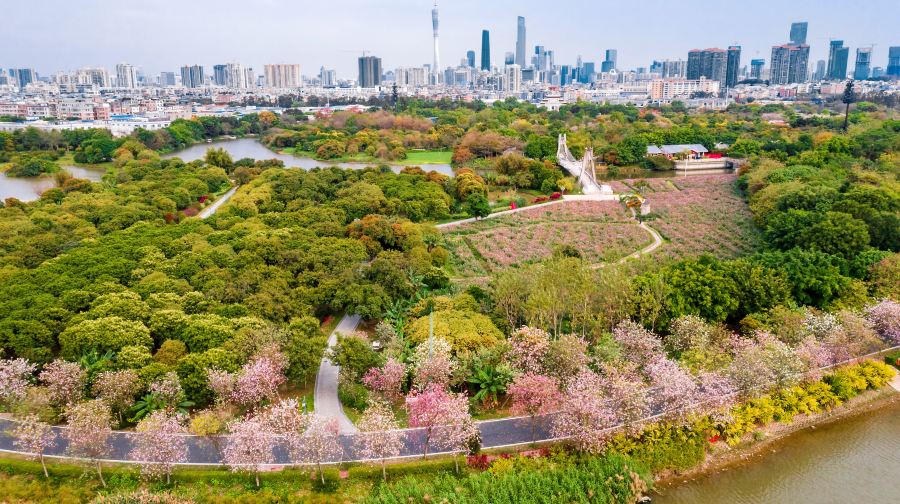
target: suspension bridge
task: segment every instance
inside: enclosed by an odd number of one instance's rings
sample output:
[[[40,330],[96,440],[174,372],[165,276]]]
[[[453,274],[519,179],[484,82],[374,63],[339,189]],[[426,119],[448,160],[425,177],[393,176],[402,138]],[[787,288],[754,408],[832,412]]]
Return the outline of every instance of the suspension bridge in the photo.
[[[557,160],[560,165],[573,176],[577,179],[585,195],[613,195],[612,189],[609,185],[598,183],[596,176],[596,170],[592,148],[586,148],[583,158],[579,160],[574,157],[567,146],[567,139],[566,134],[560,134],[558,140]]]

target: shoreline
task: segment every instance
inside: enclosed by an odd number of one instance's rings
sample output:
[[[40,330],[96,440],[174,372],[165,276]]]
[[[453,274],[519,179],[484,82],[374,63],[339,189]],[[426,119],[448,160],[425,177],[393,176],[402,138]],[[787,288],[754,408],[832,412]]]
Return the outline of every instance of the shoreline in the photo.
[[[766,438],[754,442],[752,433],[734,447],[729,447],[724,443],[708,452],[704,461],[695,467],[682,471],[666,470],[654,476],[654,487],[651,491],[651,496],[660,494],[659,490],[664,490],[684,484],[711,477],[718,473],[733,469],[738,469],[745,464],[758,463],[766,456],[778,451],[779,446],[790,442],[792,436],[808,429],[813,430],[821,426],[826,426],[900,403],[900,393],[887,385],[880,389],[867,392],[831,410],[816,414],[812,416],[798,415],[791,423],[785,424],[775,422],[759,427],[757,431],[766,433]]]

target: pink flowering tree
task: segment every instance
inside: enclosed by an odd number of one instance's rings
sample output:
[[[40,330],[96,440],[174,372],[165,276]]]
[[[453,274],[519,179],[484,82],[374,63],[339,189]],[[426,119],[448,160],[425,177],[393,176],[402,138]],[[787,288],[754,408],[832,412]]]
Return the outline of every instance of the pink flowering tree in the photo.
[[[663,356],[659,356],[647,364],[645,371],[650,379],[653,400],[667,416],[683,419],[691,413],[691,405],[696,399],[698,391],[698,386],[690,374],[676,362]]]
[[[163,406],[167,410],[171,412],[176,410],[180,404],[185,400],[185,395],[181,385],[180,380],[175,372],[169,372],[150,384],[149,390]]]
[[[261,422],[265,425],[267,430],[278,438],[276,443],[280,442],[285,448],[292,462],[299,462],[303,460],[303,436],[308,425],[308,416],[302,413],[296,399],[282,399],[266,408],[259,416]]]
[[[259,353],[243,366],[239,372],[234,374],[216,369],[211,369],[207,371],[208,385],[215,395],[218,403],[233,403],[246,407],[253,407],[264,401],[274,401],[278,399],[278,389],[286,381],[285,372],[287,365],[287,360],[282,353],[273,350]]]
[[[609,402],[604,396],[601,390],[601,379],[597,374],[587,369],[582,369],[568,384],[564,393],[561,398],[560,410],[553,420],[551,431],[554,437],[570,439],[576,448],[582,451],[598,453],[603,449],[608,433],[608,429],[616,424],[616,415]]]
[[[406,368],[404,364],[393,358],[388,358],[384,365],[380,368],[372,368],[367,371],[362,380],[364,385],[376,396],[386,401],[393,403],[400,401],[403,397],[403,384],[406,378]]]
[[[355,438],[355,443],[360,456],[366,459],[380,460],[384,481],[386,481],[386,458],[399,456],[402,448],[404,436],[393,413],[388,405],[380,402],[376,402],[369,405],[357,423],[359,431]]]
[[[423,458],[427,457],[430,446],[432,442],[437,445],[448,447],[459,437],[449,429],[439,432],[440,428],[462,421],[463,417],[468,414],[468,399],[462,394],[455,394],[436,384],[431,384],[422,391],[414,390],[406,398],[405,405],[408,415],[408,423],[410,427],[422,429],[423,439]],[[466,431],[468,426],[460,426],[461,430]]]
[[[265,422],[258,418],[252,417],[236,421],[229,425],[227,442],[224,449],[224,460],[233,472],[246,472],[254,474],[257,488],[260,484],[259,473],[265,466],[274,462],[274,448],[277,438],[268,428]]]
[[[62,360],[55,360],[45,366],[39,375],[39,380],[47,386],[51,401],[58,406],[66,406],[77,402],[83,397],[86,378],[86,373],[78,364]]]
[[[45,477],[49,478],[48,472],[44,460],[44,454],[48,448],[52,447],[56,441],[57,435],[49,424],[43,422],[35,415],[29,415],[21,421],[12,433],[16,446],[23,451],[32,454],[36,459],[40,461]]]
[[[336,418],[327,417],[314,413],[309,413],[306,420],[306,428],[301,437],[302,455],[303,460],[316,465],[322,484],[325,483],[322,463],[338,458],[342,451],[339,435],[339,425]]]
[[[167,485],[171,482],[170,477],[176,463],[187,461],[188,449],[186,439],[184,435],[187,431],[184,424],[185,417],[179,415],[171,415],[164,411],[159,410],[153,412],[138,423],[135,429],[133,448],[130,457],[141,462],[141,471],[144,476],[151,478],[160,478],[165,475]]]
[[[414,384],[419,390],[423,390],[432,384],[441,387],[446,387],[449,383],[454,367],[454,362],[451,355],[451,346],[445,339],[435,337],[433,341],[426,341],[418,345],[412,358]]]
[[[622,349],[622,357],[627,361],[632,362],[641,367],[652,360],[660,356],[664,356],[663,346],[661,340],[653,333],[647,330],[642,326],[630,320],[625,320],[618,324],[613,330],[613,337],[618,342]]]
[[[532,443],[535,439],[536,418],[541,415],[545,415],[554,411],[559,404],[560,394],[558,382],[553,378],[537,374],[526,373],[516,377],[507,389],[507,394],[512,403],[510,410],[514,415],[522,415],[530,417]]]
[[[26,359],[20,358],[7,360],[0,360],[0,403],[7,404],[21,399],[25,397],[30,378],[36,369],[36,365],[30,363]]]
[[[93,390],[96,397],[107,402],[118,418],[119,424],[123,423],[123,412],[133,405],[135,396],[140,390],[142,386],[137,372],[131,369],[116,371],[108,371],[100,373],[95,380]]]
[[[540,329],[523,326],[509,335],[510,351],[505,355],[509,363],[514,369],[526,374],[539,375],[544,371],[544,360],[550,344],[550,338],[548,333]]]
[[[900,303],[889,299],[884,299],[877,303],[869,306],[865,310],[866,318],[872,325],[877,333],[884,341],[893,346],[900,345]]]
[[[236,375],[216,368],[211,368],[207,370],[207,383],[209,388],[213,391],[215,398],[216,404],[230,404],[232,401],[236,384]]]
[[[625,363],[619,367],[604,365],[600,377],[600,388],[619,421],[627,427],[632,429],[642,419],[650,415],[651,407],[649,389],[641,376],[637,371],[637,367],[631,363]]]
[[[107,486],[102,474],[101,459],[109,454],[111,450],[109,439],[112,433],[111,422],[111,412],[109,406],[103,400],[91,400],[71,405],[67,411],[68,427],[67,431],[68,443],[68,452],[73,457],[86,459],[95,463],[98,476],[103,486]]]

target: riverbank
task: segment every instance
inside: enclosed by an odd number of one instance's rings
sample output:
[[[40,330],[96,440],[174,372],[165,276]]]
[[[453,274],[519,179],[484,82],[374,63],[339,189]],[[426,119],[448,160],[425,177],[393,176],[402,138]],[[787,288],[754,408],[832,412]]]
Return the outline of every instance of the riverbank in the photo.
[[[813,415],[799,415],[790,423],[773,422],[760,427],[735,446],[730,447],[723,442],[717,443],[713,449],[708,452],[704,461],[700,464],[690,469],[678,471],[663,471],[655,475],[654,493],[665,495],[666,491],[688,483],[699,481],[733,469],[740,469],[748,464],[761,463],[766,457],[779,452],[786,446],[790,444],[792,436],[853,419],[884,409],[900,406],[900,393],[888,385],[876,390],[866,392],[831,410]]]

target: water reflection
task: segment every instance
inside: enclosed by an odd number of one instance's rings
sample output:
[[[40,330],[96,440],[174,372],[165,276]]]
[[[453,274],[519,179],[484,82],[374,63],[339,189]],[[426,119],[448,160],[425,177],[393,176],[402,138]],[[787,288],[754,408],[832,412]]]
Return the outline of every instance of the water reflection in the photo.
[[[249,138],[219,141],[197,144],[163,157],[177,157],[186,162],[204,158],[208,149],[213,148],[221,148],[227,151],[235,161],[242,158],[251,158],[257,160],[279,159],[288,167],[295,167],[306,169],[334,166],[353,169],[360,169],[381,164],[388,164],[395,172],[399,172],[406,165],[391,165],[387,163],[365,163],[345,162],[337,163],[322,161],[311,158],[301,157],[277,153],[267,148],[255,139]],[[425,164],[420,167],[426,171],[436,171],[446,175],[453,176],[453,170],[449,164]]]
[[[0,172],[0,201],[9,198],[16,198],[22,201],[33,201],[39,198],[41,193],[56,186],[56,182],[54,176],[30,177],[12,177]],[[76,178],[86,179],[95,182],[100,181],[106,170],[91,167],[63,166],[62,168]]]

